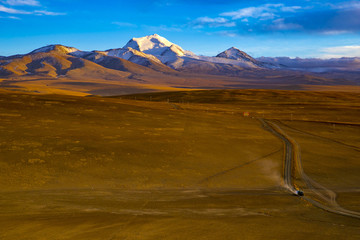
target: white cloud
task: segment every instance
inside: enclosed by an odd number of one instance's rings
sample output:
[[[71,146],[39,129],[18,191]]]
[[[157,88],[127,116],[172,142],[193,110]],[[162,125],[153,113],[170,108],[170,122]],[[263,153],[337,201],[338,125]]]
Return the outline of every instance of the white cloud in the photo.
[[[36,15],[42,16],[43,15],[49,16],[53,16],[66,15],[66,13],[53,12],[42,10],[37,10],[33,12]]]
[[[164,25],[157,26],[153,26],[143,25],[141,26],[144,27],[148,29],[149,31],[154,32],[166,31],[167,32],[181,32],[182,30],[181,28],[177,27],[172,27]]]
[[[2,5],[0,5],[0,12],[3,12],[13,14],[31,14],[31,12],[24,11],[11,8],[6,7]]]
[[[235,27],[236,25],[236,23],[235,22],[231,22],[228,20],[224,18],[220,17],[215,18],[205,17],[199,17],[192,22],[192,24],[194,27],[195,28],[203,28],[204,26],[215,27]]]
[[[21,18],[13,16],[6,17],[0,16],[0,18],[1,18],[5,19],[3,18],[11,19],[20,20]]]
[[[6,0],[2,1],[3,3],[14,6],[26,5],[31,6],[40,6],[40,5],[39,1],[35,0]]]
[[[222,36],[232,37],[236,37],[237,35],[237,33],[233,31],[220,31],[215,33]]]
[[[6,7],[2,5],[0,5],[0,12],[2,12],[10,14],[22,14],[35,15],[42,16],[46,15],[47,16],[51,16],[66,15],[66,13],[53,12],[44,10],[26,11],[13,8]],[[13,18],[15,19],[17,17],[10,17],[8,18]]]
[[[226,23],[228,20],[224,18],[219,17],[215,18],[205,17],[200,17],[195,20],[196,21],[197,21],[201,23]]]
[[[330,58],[349,57],[360,57],[360,45],[355,45],[351,46],[341,46],[324,48],[319,51],[322,52],[321,58]]]
[[[298,10],[303,9],[299,6],[292,6],[290,7],[284,6],[279,9],[283,12],[296,12],[296,10]]]
[[[270,29],[275,30],[292,30],[301,29],[302,27],[301,25],[293,23],[285,23],[283,18],[275,20],[274,19],[272,26],[271,24]]]
[[[112,24],[122,27],[137,27],[137,25],[131,23],[125,22],[112,22]]]
[[[327,35],[338,35],[342,34],[351,33],[351,31],[345,30],[328,30],[330,31],[325,31],[321,32],[322,34]]]
[[[232,17],[233,20],[247,18],[252,17],[250,18],[255,18],[263,20],[276,18],[276,13],[281,12],[294,12],[302,8],[299,6],[286,6],[283,4],[265,4],[257,7],[250,7],[237,10],[238,11],[226,12],[219,15],[221,16],[225,16]]]
[[[358,1],[351,1],[349,2],[342,3],[336,4],[330,4],[330,6],[331,6],[335,9],[349,9],[360,8],[360,2]]]

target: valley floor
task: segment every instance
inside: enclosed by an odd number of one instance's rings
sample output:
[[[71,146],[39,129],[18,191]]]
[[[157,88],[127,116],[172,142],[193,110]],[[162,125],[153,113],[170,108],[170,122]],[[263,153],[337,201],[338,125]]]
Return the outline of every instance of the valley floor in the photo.
[[[282,239],[360,239],[360,220],[327,212],[314,206],[300,197],[291,195],[284,187],[283,177],[284,143],[262,127],[258,117],[272,120],[299,144],[304,171],[311,178],[336,193],[338,203],[344,208],[359,212],[360,200],[360,163],[358,159],[360,148],[360,97],[356,93],[255,90],[215,90],[162,93],[153,93],[115,97],[81,97],[57,95],[38,95],[7,91],[0,91],[0,239],[61,239]],[[303,188],[305,195],[310,191],[295,174],[294,184]]]

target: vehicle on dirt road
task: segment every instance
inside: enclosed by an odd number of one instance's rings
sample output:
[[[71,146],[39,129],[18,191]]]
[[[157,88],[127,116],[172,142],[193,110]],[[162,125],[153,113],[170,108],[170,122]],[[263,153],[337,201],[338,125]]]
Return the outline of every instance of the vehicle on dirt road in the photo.
[[[296,190],[296,193],[295,194],[299,196],[304,196],[304,192],[300,190]]]

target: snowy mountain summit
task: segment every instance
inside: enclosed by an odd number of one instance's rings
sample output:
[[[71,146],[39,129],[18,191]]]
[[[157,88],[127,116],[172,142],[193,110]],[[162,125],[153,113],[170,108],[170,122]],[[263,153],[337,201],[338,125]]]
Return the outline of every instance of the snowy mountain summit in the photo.
[[[117,57],[145,66],[148,65],[150,60],[159,63],[161,63],[159,59],[152,55],[148,54],[145,53],[130,47],[127,48],[113,49],[106,51],[107,55]]]
[[[179,46],[169,41],[165,38],[160,36],[156,34],[138,38],[134,38],[129,41],[122,49],[127,49],[131,48],[143,53],[154,56],[158,59],[164,64],[172,68],[177,69],[182,68],[186,65],[191,64],[197,64],[203,65],[205,62],[221,64],[229,64],[243,67],[258,68],[261,64],[250,56],[236,48],[231,48],[222,53],[215,57],[198,56],[191,52],[183,49]]]
[[[222,52],[215,57],[231,59],[233,60],[248,61],[255,63],[257,62],[257,61],[246,53],[234,47],[232,47],[226,50],[227,51]]]
[[[151,35],[139,38],[134,38],[129,41],[124,47],[125,48],[132,48],[142,52],[156,56],[163,56],[166,52],[170,51],[174,53],[178,56],[184,56],[186,53],[181,47],[169,41],[163,37],[162,37],[157,34],[152,34],[154,35]]]
[[[146,36],[137,38],[132,38],[124,47],[120,48],[111,49],[104,51],[81,51],[75,48],[56,44],[43,47],[30,52],[29,54],[48,53],[52,54],[69,55],[92,61],[103,66],[110,66],[114,69],[123,68],[118,65],[124,63],[118,59],[123,59],[142,66],[150,68],[156,71],[170,72],[173,70],[203,73],[230,74],[237,71],[241,68],[264,68],[268,67],[247,54],[234,47],[227,50],[214,57],[200,56],[185,50],[178,45],[171,42],[165,38],[156,34]]]
[[[0,56],[0,77],[22,76],[59,78],[66,76],[70,78],[75,77],[91,78],[95,76],[107,79],[120,79],[127,78],[134,83],[141,81],[143,76],[152,76],[148,78],[153,80],[155,75],[157,80],[181,76],[195,76],[210,75],[250,78],[269,74],[282,81],[284,74],[291,75],[291,71],[295,70],[296,79],[301,78],[304,84],[322,82],[324,78],[310,78],[315,80],[311,82],[305,72],[316,72],[330,74],[341,79],[341,84],[347,84],[347,77],[357,80],[360,69],[360,58],[320,59],[293,59],[285,57],[271,58],[264,57],[255,59],[246,53],[234,47],[228,49],[215,56],[207,56],[197,55],[182,48],[157,34],[153,34],[145,37],[133,38],[122,48],[116,48],[103,51],[83,51],[76,48],[57,44],[42,47],[26,54],[21,54],[5,57]],[[178,83],[172,82],[173,87]]]
[[[181,57],[192,57],[196,55],[189,51],[185,51],[179,46],[169,41],[165,38],[160,36],[156,34],[151,35],[139,38],[134,38],[129,41],[123,48],[128,49],[126,48],[131,48],[142,52],[146,54],[152,55],[159,59],[163,63],[174,68],[179,65],[180,62],[182,62]]]

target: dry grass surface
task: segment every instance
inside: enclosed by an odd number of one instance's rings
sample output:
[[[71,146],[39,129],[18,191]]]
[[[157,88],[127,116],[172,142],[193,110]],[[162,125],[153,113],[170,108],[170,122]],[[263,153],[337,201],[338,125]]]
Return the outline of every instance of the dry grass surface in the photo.
[[[359,176],[360,164],[358,160],[360,144],[359,124],[360,98],[358,94],[331,92],[310,92],[251,90],[236,90],[232,91],[200,91],[134,95],[115,98],[66,96],[62,95],[35,95],[9,91],[0,91],[0,239],[67,239],[278,239],[353,239],[360,238],[360,224],[359,220],[328,213],[312,206],[298,197],[290,195],[282,190],[283,143],[261,127],[260,123],[253,117],[264,117],[278,122],[301,146],[304,170],[310,177],[338,193],[338,202],[346,208],[359,211]],[[244,117],[244,112],[249,112],[250,117]]]

